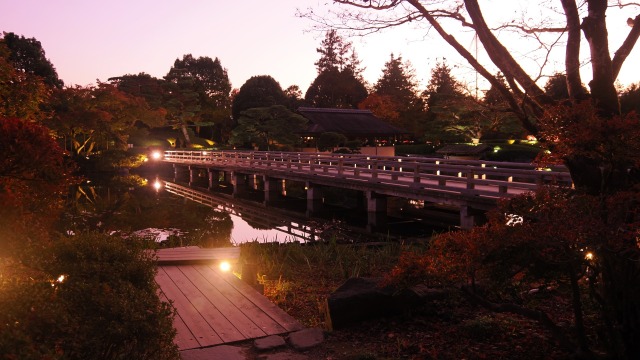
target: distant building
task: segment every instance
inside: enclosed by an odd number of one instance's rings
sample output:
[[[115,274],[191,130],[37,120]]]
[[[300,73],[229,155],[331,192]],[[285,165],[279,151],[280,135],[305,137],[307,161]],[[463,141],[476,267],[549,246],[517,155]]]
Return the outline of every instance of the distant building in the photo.
[[[393,156],[395,154],[393,145],[408,132],[387,123],[378,118],[369,110],[322,108],[314,108],[300,107],[297,111],[309,121],[307,129],[299,134],[304,138],[305,146],[304,151],[317,151],[317,139],[321,134],[330,132],[342,134],[349,140],[358,140],[362,145],[360,152],[364,154]]]

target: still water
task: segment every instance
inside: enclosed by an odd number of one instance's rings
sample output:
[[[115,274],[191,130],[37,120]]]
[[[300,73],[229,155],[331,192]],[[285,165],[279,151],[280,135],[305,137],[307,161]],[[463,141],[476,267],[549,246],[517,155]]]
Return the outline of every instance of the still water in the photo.
[[[67,211],[60,225],[62,230],[73,233],[91,230],[97,230],[113,234],[118,233],[125,236],[138,236],[170,246],[200,245],[205,246],[222,246],[253,241],[264,242],[274,242],[309,241],[335,239],[341,241],[373,240],[399,234],[367,234],[364,230],[351,226],[363,220],[336,216],[323,219],[307,219],[303,212],[279,208],[266,208],[260,202],[234,199],[227,195],[209,192],[204,189],[191,188],[186,185],[164,180],[154,175],[150,176],[129,175],[109,178],[97,178],[89,180],[72,190],[67,200]],[[433,230],[418,224],[410,236],[428,236]],[[398,226],[405,230],[412,228],[406,221]]]

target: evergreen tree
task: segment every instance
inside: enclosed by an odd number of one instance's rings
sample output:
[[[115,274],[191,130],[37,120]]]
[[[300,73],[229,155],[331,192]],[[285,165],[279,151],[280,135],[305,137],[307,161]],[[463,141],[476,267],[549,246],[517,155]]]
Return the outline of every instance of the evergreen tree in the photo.
[[[374,92],[383,99],[387,96],[398,112],[398,116],[395,122],[397,125],[412,132],[416,131],[416,124],[422,116],[423,118],[424,102],[418,95],[414,72],[409,62],[403,63],[401,56],[396,57],[391,53],[390,59],[385,65],[382,75],[373,88]]]
[[[185,54],[182,59],[176,59],[173,66],[165,77],[171,94],[178,94],[179,100],[170,95],[168,101],[173,109],[180,109],[182,120],[177,121],[183,123],[185,119],[192,122],[197,126],[213,126],[217,140],[224,140],[230,134],[226,133],[230,127],[231,101],[230,96],[231,86],[226,69],[222,67],[221,63],[218,58],[203,57],[195,58],[190,54]],[[185,139],[189,142],[188,135],[182,126]]]
[[[243,84],[238,92],[234,97],[232,103],[232,111],[233,119],[238,119],[241,112],[253,108],[269,107],[275,105],[286,105],[288,100],[279,83],[272,77],[268,75],[261,75],[259,76],[254,76],[249,79]]]
[[[321,47],[316,50],[321,56],[315,64],[318,70],[318,75],[305,94],[305,100],[309,105],[317,107],[352,108],[357,108],[358,104],[366,98],[367,92],[361,73],[360,62],[350,42],[346,42],[337,34],[336,30],[330,30],[326,34]]]
[[[452,76],[450,67],[444,62],[438,62],[431,73],[431,78],[426,89],[423,93],[423,97],[426,99],[427,113],[426,121],[423,125],[424,136],[426,140],[435,142],[446,141],[458,141],[463,140],[458,136],[454,136],[446,131],[447,126],[454,124],[459,120],[465,98],[462,85]]]
[[[636,113],[640,113],[640,83],[635,83],[626,88],[620,95],[620,100],[621,108],[623,113],[628,113],[634,110]]]
[[[51,87],[60,88],[64,87],[63,81],[59,79],[55,68],[51,62],[46,58],[44,49],[39,41],[34,38],[26,38],[23,36],[19,36],[11,32],[5,32],[3,38],[0,42],[4,43],[11,52],[8,59],[15,69],[23,72],[41,77],[46,85]]]

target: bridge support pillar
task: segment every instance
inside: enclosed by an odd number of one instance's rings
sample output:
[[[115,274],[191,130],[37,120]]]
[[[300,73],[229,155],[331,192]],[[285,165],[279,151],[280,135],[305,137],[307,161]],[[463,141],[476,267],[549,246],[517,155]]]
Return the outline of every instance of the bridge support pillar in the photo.
[[[323,204],[323,198],[322,189],[317,185],[310,182],[306,182],[305,186],[307,194],[307,204],[306,215],[311,216],[320,212],[322,208]]]
[[[231,174],[231,183],[233,187],[233,191],[232,195],[234,198],[240,195],[245,192],[246,188],[245,180],[245,176],[244,175],[234,171],[233,171],[229,174]]]
[[[378,230],[385,229],[387,225],[387,196],[378,194],[372,191],[366,191],[367,205],[367,231],[372,232]]]
[[[466,230],[470,229],[477,225],[480,221],[479,222],[480,213],[476,210],[468,206],[462,206],[460,209],[460,227]]]
[[[263,177],[264,185],[264,205],[268,205],[277,199],[278,195],[282,193],[282,184],[283,180],[270,177],[266,176]]]
[[[219,171],[217,171],[212,169],[208,169],[208,189],[211,190],[218,186],[219,180]]]
[[[174,163],[173,165],[174,175],[173,181],[176,182],[177,182],[178,178],[178,172],[179,172],[177,164]]]
[[[191,166],[189,166],[189,186],[193,186],[197,175],[197,169]]]

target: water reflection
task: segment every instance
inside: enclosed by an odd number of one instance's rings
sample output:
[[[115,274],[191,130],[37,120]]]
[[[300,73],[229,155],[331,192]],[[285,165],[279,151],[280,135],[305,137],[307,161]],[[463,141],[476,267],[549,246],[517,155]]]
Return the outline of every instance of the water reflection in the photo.
[[[233,225],[231,217],[225,213],[212,211],[209,207],[182,199],[164,191],[158,191],[152,186],[154,182],[136,175],[108,178],[95,178],[71,189],[67,198],[65,213],[59,224],[59,229],[69,234],[87,231],[98,231],[126,236],[134,235],[156,241],[162,241],[167,245],[188,245],[219,246],[230,245],[230,236]]]
[[[71,189],[67,201],[65,214],[59,225],[61,231],[71,234],[87,231],[98,231],[125,236],[135,236],[158,242],[165,246],[177,246],[196,245],[208,247],[225,246],[251,241],[268,242],[312,241],[330,237],[346,239],[350,235],[342,234],[343,230],[339,223],[329,221],[321,224],[307,219],[301,214],[290,211],[263,207],[260,203],[233,199],[226,195],[200,191],[175,183],[162,181],[153,176],[148,178],[135,175],[107,178],[95,178]]]

